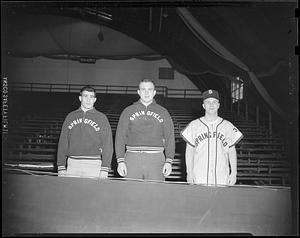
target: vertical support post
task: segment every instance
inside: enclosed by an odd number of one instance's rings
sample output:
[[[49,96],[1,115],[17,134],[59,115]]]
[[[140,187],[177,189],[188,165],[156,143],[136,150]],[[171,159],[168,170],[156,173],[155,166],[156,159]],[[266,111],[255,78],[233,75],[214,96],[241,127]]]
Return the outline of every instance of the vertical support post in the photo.
[[[161,6],[160,12],[159,25],[159,32],[161,32],[162,24],[163,13],[163,9]]]
[[[248,104],[246,101],[245,106],[245,119],[248,120]]]
[[[152,7],[150,7],[149,12],[149,32],[152,32]]]
[[[256,106],[256,125],[259,126],[259,108],[260,107]]]
[[[270,110],[268,112],[269,126],[269,136],[273,135],[272,134],[272,114]]]

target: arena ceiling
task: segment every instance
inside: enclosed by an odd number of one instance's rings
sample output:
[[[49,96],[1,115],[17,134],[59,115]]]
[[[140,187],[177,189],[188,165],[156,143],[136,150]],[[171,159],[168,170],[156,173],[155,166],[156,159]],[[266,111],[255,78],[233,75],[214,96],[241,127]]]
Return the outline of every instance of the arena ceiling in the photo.
[[[104,2],[2,2],[2,50],[2,56],[34,57],[41,56],[60,59],[66,58],[75,60],[88,59],[120,59],[139,58],[145,60],[153,60],[161,58],[166,58],[176,70],[184,74],[189,78],[202,90],[210,88],[215,88],[223,92],[230,92],[227,82],[238,77],[243,79],[250,92],[267,102],[277,113],[282,115],[286,113],[293,114],[297,109],[286,105],[297,104],[298,90],[298,70],[296,62],[295,47],[297,43],[297,24],[295,16],[298,1],[201,1],[197,3],[180,3],[167,4],[130,1],[125,3],[119,2],[108,3]],[[102,32],[103,39],[98,36],[98,32]]]

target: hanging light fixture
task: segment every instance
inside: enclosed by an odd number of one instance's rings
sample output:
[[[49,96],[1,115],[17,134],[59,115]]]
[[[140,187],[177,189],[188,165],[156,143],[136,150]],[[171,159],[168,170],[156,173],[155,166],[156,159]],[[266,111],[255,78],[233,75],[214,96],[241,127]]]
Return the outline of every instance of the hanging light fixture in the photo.
[[[102,30],[102,26],[100,23],[99,28],[100,26],[99,32],[97,36],[99,41],[102,42],[104,40],[104,36]],[[98,8],[97,6],[96,12],[97,18],[98,16]]]
[[[100,29],[98,35],[97,36],[100,42],[101,40],[101,43],[104,39],[104,36],[102,31],[102,27],[100,24]]]

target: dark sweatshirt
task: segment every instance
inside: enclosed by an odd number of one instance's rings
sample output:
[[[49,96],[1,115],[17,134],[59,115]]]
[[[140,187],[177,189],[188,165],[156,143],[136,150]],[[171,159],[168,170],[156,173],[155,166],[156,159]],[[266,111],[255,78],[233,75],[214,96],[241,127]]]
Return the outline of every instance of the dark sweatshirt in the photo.
[[[119,162],[123,161],[125,153],[126,146],[138,147],[142,148],[149,147],[153,148],[158,147],[164,148],[167,162],[173,162],[175,151],[175,146],[174,127],[172,119],[168,111],[163,107],[157,104],[154,99],[150,105],[146,107],[140,100],[124,109],[120,117],[117,128],[116,135],[115,144],[116,156]]]
[[[57,162],[58,170],[66,168],[66,162],[67,156],[79,156],[96,157],[102,154],[102,163],[101,170],[108,171],[111,165],[112,156],[113,152],[113,143],[112,136],[111,127],[107,118],[105,114],[96,110],[94,108],[85,112],[80,108],[68,114],[63,124],[59,141],[58,146],[57,158]]]

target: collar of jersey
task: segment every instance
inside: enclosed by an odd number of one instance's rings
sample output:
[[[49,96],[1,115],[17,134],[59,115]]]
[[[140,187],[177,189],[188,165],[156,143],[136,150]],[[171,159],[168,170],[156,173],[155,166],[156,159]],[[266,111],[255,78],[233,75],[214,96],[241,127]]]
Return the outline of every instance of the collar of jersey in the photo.
[[[218,117],[214,122],[210,122],[206,120],[204,116],[199,119],[202,120],[205,124],[210,125],[208,124],[213,124],[213,125],[218,123],[222,120],[224,120],[222,118],[218,116]]]
[[[141,101],[142,100],[139,100],[134,103],[136,105],[141,105],[145,107],[146,107]],[[157,104],[156,103],[155,99],[153,99],[153,100],[147,107],[149,107],[151,105]]]
[[[93,108],[87,111],[86,112],[93,113],[97,112],[96,111],[96,110],[97,109]],[[84,112],[81,108],[80,106],[76,111],[78,114],[79,112],[82,113]]]

